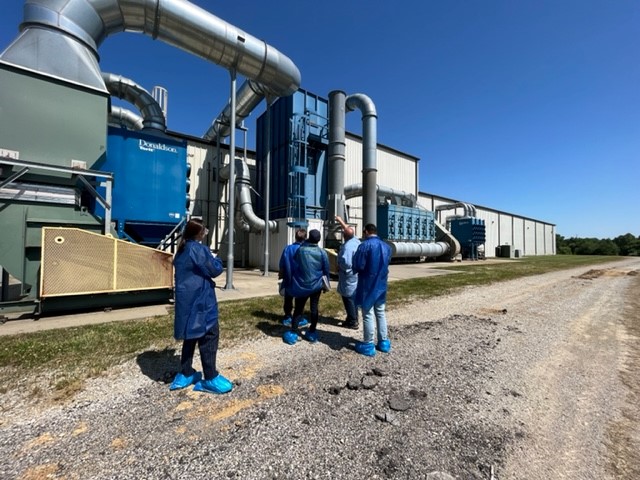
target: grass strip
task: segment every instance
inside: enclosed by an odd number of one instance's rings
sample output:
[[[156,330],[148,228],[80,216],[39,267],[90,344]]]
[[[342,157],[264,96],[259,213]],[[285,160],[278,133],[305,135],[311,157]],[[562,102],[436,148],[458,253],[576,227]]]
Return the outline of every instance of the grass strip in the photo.
[[[173,339],[173,315],[166,315],[136,320],[89,325],[7,336],[0,336],[0,383],[3,392],[17,386],[19,372],[30,376],[53,370],[60,373],[53,378],[51,387],[58,390],[76,390],[84,379],[99,375],[114,366],[136,357],[139,353],[150,350],[175,349],[179,351],[180,343]],[[450,293],[462,287],[482,285],[560,270],[618,260],[623,257],[599,256],[562,256],[527,257],[517,260],[493,264],[480,261],[468,264],[444,267],[457,273],[389,282],[387,303],[390,311],[408,303]],[[225,348],[264,335],[277,336],[284,331],[279,321],[282,317],[282,298],[277,296],[220,302],[221,347]],[[343,307],[341,298],[334,290],[322,296],[320,306],[322,318],[343,319]]]

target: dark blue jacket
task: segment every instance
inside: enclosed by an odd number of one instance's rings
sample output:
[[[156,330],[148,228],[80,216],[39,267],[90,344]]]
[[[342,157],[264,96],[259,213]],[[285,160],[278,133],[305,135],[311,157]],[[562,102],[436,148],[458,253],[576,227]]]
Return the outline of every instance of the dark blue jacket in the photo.
[[[223,266],[221,260],[211,254],[209,248],[194,240],[188,240],[182,251],[177,253],[174,259],[175,275],[175,306],[174,337],[179,340],[200,338],[218,322],[218,307],[215,292],[215,285],[212,279],[223,273]]]
[[[322,289],[323,284],[322,279],[323,275],[329,276],[329,263],[327,253],[316,244],[305,242],[298,249],[289,265],[289,269],[291,276],[288,280],[289,282],[286,288],[287,294],[293,297],[306,297]]]
[[[352,264],[353,271],[358,274],[358,283],[355,295],[355,302],[357,306],[361,306],[364,310],[368,310],[374,306],[386,302],[386,297],[388,274],[389,270],[388,267],[392,256],[391,248],[377,236],[369,236],[362,241],[353,257]]]
[[[283,251],[279,263],[279,273],[282,280],[282,286],[286,289],[290,284],[290,279],[292,278],[293,272],[294,258],[295,254],[302,244],[304,242],[296,242],[287,246]]]

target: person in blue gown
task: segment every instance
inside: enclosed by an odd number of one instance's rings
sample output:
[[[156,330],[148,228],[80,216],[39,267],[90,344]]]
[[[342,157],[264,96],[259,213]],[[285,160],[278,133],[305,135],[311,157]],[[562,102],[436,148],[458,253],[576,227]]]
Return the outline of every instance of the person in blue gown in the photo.
[[[359,275],[355,296],[356,305],[362,308],[363,326],[363,342],[357,342],[355,346],[356,352],[368,356],[374,356],[376,349],[382,352],[389,352],[391,348],[388,332],[385,308],[389,267],[392,253],[390,247],[377,236],[377,227],[373,224],[366,224],[365,229],[365,238],[358,247],[352,259],[352,270]],[[377,335],[377,344],[374,343]]]
[[[186,225],[174,260],[175,276],[175,305],[174,338],[183,341],[181,355],[181,371],[177,374],[170,387],[171,391],[195,385],[193,390],[220,394],[230,392],[233,384],[216,370],[216,361],[219,339],[219,330],[218,307],[213,278],[219,276],[224,270],[220,259],[213,256],[209,248],[201,243],[207,232],[200,219],[191,219]],[[192,367],[196,344],[199,349],[204,377]]]

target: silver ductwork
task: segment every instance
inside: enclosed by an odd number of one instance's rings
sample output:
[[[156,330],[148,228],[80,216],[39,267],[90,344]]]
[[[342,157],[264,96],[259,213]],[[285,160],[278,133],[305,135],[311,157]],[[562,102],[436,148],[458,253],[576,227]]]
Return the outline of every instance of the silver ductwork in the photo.
[[[328,187],[328,207],[329,219],[333,220],[336,214],[344,217],[344,172],[346,141],[345,127],[346,119],[346,111],[352,111],[358,109],[362,112],[363,132],[363,167],[362,171],[363,177],[363,224],[376,223],[376,214],[377,200],[376,196],[377,184],[377,115],[375,106],[370,98],[363,94],[354,94],[347,97],[343,91],[332,91],[329,95],[329,114],[328,177],[330,179]],[[333,238],[337,229],[333,229],[328,236]]]
[[[455,202],[457,203],[445,204],[437,206],[434,210],[436,214],[440,217],[440,212],[446,210],[462,208],[464,212],[462,216],[458,216],[458,215],[447,217],[447,221],[450,218],[476,217],[476,209],[474,205],[467,203],[459,202]]]
[[[151,129],[158,130],[162,132],[166,132],[166,125],[164,113],[161,107],[149,92],[132,80],[119,75],[103,72],[102,77],[108,90],[111,95],[127,101],[137,107],[142,116],[144,129]]]
[[[26,0],[24,8],[24,20],[20,27],[21,33],[0,56],[1,61],[100,90],[105,91],[98,63],[98,48],[108,35],[125,31],[143,33],[235,72],[258,83],[264,93],[276,97],[290,95],[300,86],[300,72],[293,62],[274,48],[197,6],[183,0]]]
[[[336,215],[345,217],[344,179],[346,140],[345,128],[346,116],[346,96],[345,92],[336,90],[329,93],[329,129],[328,133],[329,137],[328,152],[328,181],[327,204],[329,224],[335,227],[329,230],[327,234],[328,239],[336,239],[340,226],[332,223]]]
[[[245,161],[236,157],[235,169],[236,173],[235,187],[239,205],[238,208],[244,219],[251,229],[263,232],[266,228],[266,224],[265,220],[259,218],[254,212],[251,200],[251,181],[249,168]],[[230,164],[225,164],[220,170],[220,178],[228,182],[230,174]],[[276,221],[269,221],[269,231],[273,232],[277,230],[278,226]]]
[[[409,203],[411,207],[415,207],[417,203],[416,196],[408,192],[396,190],[390,187],[380,185],[376,185],[376,197],[383,196],[392,199],[402,199]],[[348,199],[361,196],[363,195],[363,185],[359,182],[358,184],[354,184],[344,187],[344,193],[345,199]]]
[[[377,205],[376,191],[377,185],[377,115],[375,106],[373,102],[368,96],[359,93],[350,95],[346,98],[346,108],[350,111],[359,109],[362,115],[363,131],[362,137],[363,139],[363,165],[362,174],[363,182],[363,221],[364,225],[371,223],[375,224],[377,215],[376,209]]]
[[[110,109],[108,123],[113,124],[122,125],[132,130],[139,131],[144,129],[143,118],[132,111],[118,106],[111,105]]]
[[[387,241],[386,243],[392,248],[392,258],[413,257],[439,257],[447,254],[450,250],[450,245],[446,242],[424,243],[396,242]]]
[[[260,85],[253,81],[247,80],[241,85],[236,94],[236,123],[240,124],[244,119],[248,117],[251,113],[263,99],[265,95],[264,91]],[[231,105],[230,101],[223,110],[213,122],[202,138],[209,141],[219,138],[225,138],[230,135],[231,113]]]

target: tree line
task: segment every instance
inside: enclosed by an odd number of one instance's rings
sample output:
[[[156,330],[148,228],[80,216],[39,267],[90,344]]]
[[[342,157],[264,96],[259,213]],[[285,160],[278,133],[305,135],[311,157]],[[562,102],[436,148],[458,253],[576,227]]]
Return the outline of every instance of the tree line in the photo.
[[[640,255],[640,236],[636,237],[629,233],[610,239],[584,238],[573,237],[566,238],[556,233],[556,250],[557,254],[575,255],[604,255],[627,256],[636,256]]]

